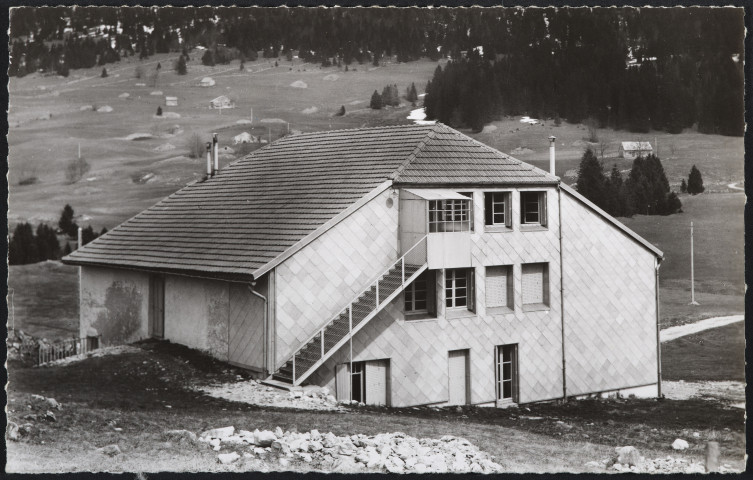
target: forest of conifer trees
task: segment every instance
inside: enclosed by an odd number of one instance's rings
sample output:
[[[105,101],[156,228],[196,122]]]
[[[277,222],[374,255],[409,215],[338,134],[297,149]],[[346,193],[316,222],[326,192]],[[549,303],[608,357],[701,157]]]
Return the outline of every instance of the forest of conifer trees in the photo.
[[[288,57],[295,50],[303,60],[330,65],[364,63],[390,57],[401,63],[425,57],[434,60],[448,57],[454,60],[443,69],[438,68],[429,86],[426,100],[427,116],[454,126],[476,129],[504,114],[525,114],[534,117],[559,117],[575,123],[592,116],[602,125],[642,132],[654,129],[675,133],[694,125],[700,132],[733,135],[743,134],[743,10],[726,8],[621,8],[563,8],[407,9],[333,8],[328,9],[211,7],[193,8],[163,7],[56,7],[13,9],[10,21],[11,53],[10,76],[20,76],[40,69],[66,75],[70,69],[105,65],[127,55],[149,56],[157,52],[178,52],[200,45],[231,58]]]

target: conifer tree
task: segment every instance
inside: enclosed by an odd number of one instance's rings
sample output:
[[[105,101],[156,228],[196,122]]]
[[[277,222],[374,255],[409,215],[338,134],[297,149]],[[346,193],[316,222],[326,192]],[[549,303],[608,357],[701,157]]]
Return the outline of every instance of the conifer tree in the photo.
[[[163,114],[163,112],[161,106],[158,106],[156,114],[156,116],[162,116]]]
[[[76,236],[78,227],[76,223],[73,221],[74,215],[74,211],[72,207],[67,203],[61,213],[61,215],[58,224],[60,231],[70,236]]]
[[[382,98],[378,92],[379,91],[375,90],[371,97],[370,106],[371,109],[381,109],[382,107]]]
[[[179,58],[178,62],[177,62],[175,70],[176,70],[177,74],[182,75],[186,75],[187,73],[186,58],[183,54]]]
[[[682,179],[681,183],[680,188],[681,193],[687,193],[687,183],[685,179]]]
[[[108,75],[106,68],[103,68],[101,74],[101,78],[105,78],[109,76]]]
[[[576,184],[576,188],[578,192],[598,206],[602,208],[606,208],[608,201],[606,193],[606,179],[603,172],[603,168],[592,149],[589,146],[584,153],[578,169],[578,176]]]
[[[694,164],[690,172],[688,179],[687,186],[687,192],[693,195],[702,193],[705,189],[701,173]]]

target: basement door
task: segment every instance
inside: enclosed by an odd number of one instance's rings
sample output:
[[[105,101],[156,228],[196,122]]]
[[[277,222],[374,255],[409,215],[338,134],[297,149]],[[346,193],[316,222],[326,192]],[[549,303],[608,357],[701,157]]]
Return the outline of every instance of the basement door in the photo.
[[[462,350],[450,351],[448,355],[449,398],[448,405],[465,405],[470,403],[469,394],[469,376],[468,372],[469,366],[469,350]]]
[[[228,360],[232,364],[260,371],[264,371],[264,301],[251,293],[245,284],[230,283],[229,292],[229,325]]]
[[[336,394],[338,400],[353,400],[371,405],[390,405],[389,359],[381,360],[353,362],[351,372],[349,363],[340,364],[336,366]]]

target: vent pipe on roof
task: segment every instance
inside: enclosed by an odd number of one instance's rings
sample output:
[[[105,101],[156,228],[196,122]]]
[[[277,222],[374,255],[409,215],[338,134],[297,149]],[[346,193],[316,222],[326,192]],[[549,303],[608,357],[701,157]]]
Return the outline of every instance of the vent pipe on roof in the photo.
[[[556,138],[555,136],[551,136],[549,137],[550,145],[549,149],[550,157],[550,166],[549,170],[551,175],[556,176],[555,171],[555,142]]]
[[[212,146],[211,142],[206,142],[206,147],[207,169],[207,177],[211,176],[212,174]]]
[[[212,139],[213,147],[213,152],[214,162],[213,175],[217,173],[219,169],[219,156],[218,135],[215,133],[213,133],[213,141]]]

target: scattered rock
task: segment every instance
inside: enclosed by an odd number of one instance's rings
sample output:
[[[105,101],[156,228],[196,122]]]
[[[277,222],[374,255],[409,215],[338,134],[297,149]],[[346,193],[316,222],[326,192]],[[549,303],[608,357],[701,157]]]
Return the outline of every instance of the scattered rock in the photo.
[[[97,451],[105,455],[107,455],[111,457],[118,455],[122,453],[121,450],[117,444],[112,444],[99,448]]]
[[[9,421],[6,428],[6,435],[9,440],[17,441],[19,438],[19,427],[16,423],[12,422]]]
[[[323,77],[323,80],[328,81],[335,81],[339,79],[340,78],[339,75],[335,74],[330,74]]]
[[[183,442],[192,443],[197,443],[197,437],[195,433],[185,430],[169,430],[164,432],[164,436],[166,440],[173,441],[180,443],[185,443]]]
[[[622,447],[617,447],[615,450],[617,454],[617,459],[616,463],[632,466],[639,465],[641,461],[640,453],[635,447],[631,446],[626,446]]]
[[[154,150],[160,152],[173,150],[177,147],[169,143],[168,143],[161,145],[154,148]]]
[[[224,454],[219,454],[217,458],[220,463],[224,464],[228,464],[232,463],[236,461],[240,458],[239,454],[235,452],[232,452]]]
[[[52,408],[59,410],[62,408],[62,405],[53,398],[46,398],[45,400],[46,404]]]
[[[113,109],[111,106],[107,105],[100,107],[95,110],[99,113],[109,113],[113,111]]]
[[[56,422],[56,418],[53,412],[52,412],[48,410],[45,414],[45,420],[53,422]]]
[[[675,450],[684,450],[690,447],[687,441],[677,438],[672,444],[672,448]]]
[[[250,120],[246,119],[241,119],[236,121],[236,124],[250,124],[254,123]]]
[[[120,98],[124,98],[124,99],[129,97],[130,95],[129,93],[125,92],[117,96]]]
[[[290,84],[291,87],[296,88],[307,88],[307,84],[304,82],[300,80],[298,80]]]
[[[254,443],[261,447],[271,447],[272,444],[277,438],[273,432],[266,430],[262,431],[254,430]]]
[[[156,91],[149,92],[151,93],[149,94],[155,96],[159,96],[163,95],[163,92],[158,90]]]
[[[313,106],[303,109],[301,113],[306,114],[312,114],[318,112],[318,107],[314,106]]]
[[[227,427],[211,429],[201,433],[200,437],[204,437],[222,439],[229,437],[236,431],[232,425]]]

